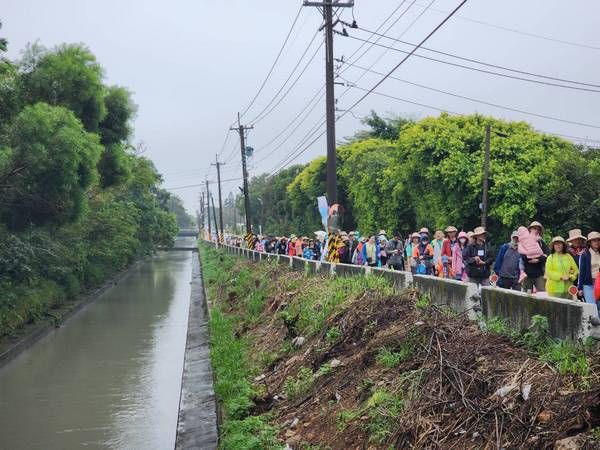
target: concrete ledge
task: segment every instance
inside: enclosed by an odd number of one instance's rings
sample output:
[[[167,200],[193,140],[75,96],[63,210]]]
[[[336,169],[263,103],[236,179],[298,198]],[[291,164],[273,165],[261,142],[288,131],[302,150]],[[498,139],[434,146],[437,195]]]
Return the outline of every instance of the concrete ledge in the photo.
[[[191,293],[185,355],[181,390],[175,450],[209,450],[216,449],[218,441],[216,402],[213,386],[213,377],[210,356],[208,324],[208,313],[200,266],[199,258],[195,256],[192,260],[192,270]]]
[[[288,265],[289,267],[291,263],[290,258],[289,256],[285,255],[279,255],[278,260],[279,263],[283,265]]]
[[[553,337],[564,339],[573,339],[584,338],[591,335],[594,328],[589,319],[597,315],[597,310],[594,305],[571,300],[552,298],[540,298],[529,294],[503,289],[484,287],[481,291],[482,315],[488,318],[497,317],[505,319],[510,327],[522,331],[528,328],[534,315],[541,315],[548,318],[550,333]]]
[[[468,311],[473,311],[473,307],[479,311],[477,286],[476,285],[455,280],[445,279],[431,276],[413,275],[413,286],[422,293],[429,296],[432,303],[441,306],[446,305],[456,312],[461,313]]]
[[[314,260],[306,260],[305,263],[305,270],[310,274],[316,274],[317,272],[318,262]]]
[[[335,275],[343,277],[354,276],[365,275],[365,267],[363,266],[354,265],[339,263],[341,264],[335,264],[334,271]]]
[[[371,268],[371,274],[375,276],[380,276],[386,279],[391,283],[394,288],[399,290],[403,290],[409,287],[413,281],[412,274],[409,272],[392,270],[388,269],[378,268]]]
[[[328,276],[332,276],[333,265],[331,263],[325,262],[320,262],[317,268],[317,273]]]
[[[298,271],[305,271],[305,264],[306,260],[302,258],[293,256],[291,259],[291,266],[293,270]]]

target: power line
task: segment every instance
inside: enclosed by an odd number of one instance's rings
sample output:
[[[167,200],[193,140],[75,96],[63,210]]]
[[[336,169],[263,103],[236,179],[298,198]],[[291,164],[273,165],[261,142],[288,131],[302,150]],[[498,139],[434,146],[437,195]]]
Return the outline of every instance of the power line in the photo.
[[[283,51],[287,44],[294,28],[300,16],[303,7],[301,5],[287,34],[281,47],[265,78],[261,84],[259,89],[253,98],[248,106],[241,112],[240,117],[243,117],[254,104],[257,99],[263,90],[265,86],[272,74],[283,52]]]
[[[424,38],[396,65],[380,80],[369,90],[349,107],[348,110],[352,110],[359,104],[372,92],[378,87],[402,65],[406,61],[429,39],[468,1],[466,0],[462,0],[456,8],[448,15]],[[340,118],[346,115],[347,110],[340,115]]]
[[[491,27],[518,34],[567,45],[597,50],[600,50],[600,47],[588,44],[586,44],[555,38],[512,28],[487,22],[457,14],[455,17],[458,19],[475,23]],[[440,10],[440,9],[431,8],[430,10],[445,14],[449,11]],[[425,6],[417,3],[416,6],[423,7]]]
[[[163,189],[167,190],[174,190],[192,188],[204,186],[206,185],[206,183],[203,183],[199,184],[195,184],[183,186],[173,187],[167,187]],[[221,183],[236,181],[242,180],[244,178],[241,177],[237,178],[233,178],[229,179],[221,180]],[[210,185],[217,184],[217,182],[215,181],[208,181],[209,186]]]
[[[443,60],[438,59],[419,54],[413,54],[413,51],[407,51],[377,43],[375,45],[401,53],[417,57],[418,58],[432,61],[473,71],[484,73],[501,77],[513,79],[543,85],[558,87],[575,90],[600,93],[600,90],[591,89],[582,87],[565,85],[563,84],[555,83],[510,75],[483,69]],[[365,41],[364,39],[354,36],[348,35],[349,38],[360,41]]]
[[[256,118],[252,123],[255,124],[261,121],[275,110],[280,103],[286,98],[304,74],[308,68],[314,60],[319,51],[323,45],[322,41],[310,58],[307,63],[287,90],[272,107],[261,116]]]
[[[287,78],[283,84],[271,99],[267,105],[249,122],[252,123],[256,123],[257,119],[263,115],[275,101],[279,95],[287,85],[293,76],[311,47],[318,35],[318,30],[313,36],[303,53]]]
[[[389,76],[389,78],[395,80],[408,84],[432,91],[440,93],[462,99],[490,106],[510,111],[542,118],[565,123],[600,129],[600,126],[581,122],[564,119],[519,109],[482,100],[427,86],[419,83],[406,80],[393,76]],[[383,76],[384,74],[380,72],[362,67],[354,64],[348,63],[351,66],[374,74]]]
[[[552,76],[535,73],[486,62],[472,58],[460,56],[455,54],[434,49],[423,46],[422,49],[430,52],[447,56],[461,60],[511,72],[557,81],[591,87],[595,87],[600,88],[599,84],[590,83],[571,80]],[[362,27],[357,28],[368,33],[400,43],[411,46],[416,44],[409,42],[370,30]],[[350,24],[344,23],[346,25]]]

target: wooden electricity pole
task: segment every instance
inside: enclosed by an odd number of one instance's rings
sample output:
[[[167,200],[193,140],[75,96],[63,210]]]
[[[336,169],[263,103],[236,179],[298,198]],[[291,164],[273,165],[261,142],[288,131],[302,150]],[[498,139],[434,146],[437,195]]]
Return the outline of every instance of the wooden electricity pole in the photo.
[[[484,154],[483,177],[482,195],[481,216],[481,226],[485,228],[487,225],[487,219],[489,203],[488,197],[489,181],[490,150],[491,130],[491,125],[487,124],[485,128],[485,145]]]
[[[335,124],[336,120],[335,116],[334,63],[333,40],[333,31],[334,27],[333,18],[333,7],[339,8],[354,7],[354,1],[350,1],[344,2],[336,0],[326,0],[321,2],[309,1],[304,1],[303,5],[306,6],[323,8],[326,51],[325,65],[326,85],[326,111],[327,145],[326,180],[326,189],[328,204],[332,205],[338,202],[337,191],[337,175],[336,170],[337,162]]]
[[[232,127],[231,130],[238,131],[240,139],[241,155],[242,164],[243,184],[244,204],[245,212],[246,230],[247,234],[252,234],[251,220],[250,205],[248,183],[248,177],[246,159],[246,153],[245,134],[246,130],[253,129],[253,126],[243,126],[240,122],[240,115],[238,112],[238,127],[236,128]]]
[[[218,155],[216,155],[216,163],[210,165],[216,166],[217,171],[218,189],[219,214],[219,221],[220,229],[219,240],[221,243],[224,238],[223,210],[222,200],[221,181],[220,170],[221,166],[225,164],[218,161]]]

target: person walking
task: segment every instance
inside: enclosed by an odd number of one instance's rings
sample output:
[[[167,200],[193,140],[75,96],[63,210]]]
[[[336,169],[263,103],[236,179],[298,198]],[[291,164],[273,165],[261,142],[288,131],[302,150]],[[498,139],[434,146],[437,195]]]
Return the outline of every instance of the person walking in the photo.
[[[433,250],[433,258],[432,262],[434,270],[434,274],[437,276],[443,277],[444,273],[443,274],[444,268],[442,260],[442,251],[444,239],[444,234],[441,230],[437,230],[434,234],[434,239],[430,242]]]
[[[385,250],[388,257],[388,261],[387,262],[389,267],[395,270],[404,270],[403,256],[404,254],[404,247],[399,231],[395,230],[393,234],[393,238],[387,243]]]
[[[458,240],[457,237],[458,231],[456,227],[452,226],[448,226],[445,231],[446,233],[446,237],[443,242],[442,251],[442,261],[445,277],[455,278],[455,272],[452,266],[453,249],[456,245]]]
[[[553,297],[570,299],[570,295],[568,291],[570,286],[577,280],[578,270],[577,266],[572,256],[567,252],[565,239],[559,236],[552,238],[551,245],[551,254],[546,260],[545,268],[546,284],[546,290],[549,296]]]
[[[453,279],[461,281],[467,281],[467,276],[464,263],[463,253],[469,242],[468,234],[462,231],[458,234],[458,238],[456,243],[452,249],[451,268],[452,266]]]
[[[544,243],[543,239],[544,229],[541,223],[537,221],[533,221],[529,226],[528,229],[531,235],[537,240],[541,250],[541,256],[531,257],[525,254],[521,254],[521,258],[523,266],[523,271],[526,276],[522,282],[522,287],[525,292],[532,292],[534,287],[539,292],[544,292],[546,284],[544,275],[546,259],[549,252],[547,245]]]
[[[367,265],[371,267],[376,267],[380,266],[380,249],[378,244],[374,235],[370,235],[368,241],[363,245],[362,252],[362,258],[363,264]]]
[[[594,295],[594,285],[599,276],[600,266],[600,232],[591,231],[587,237],[587,250],[581,255],[580,260],[578,283],[579,296],[585,299],[586,303],[597,304],[600,315],[600,303],[596,302]]]
[[[412,256],[416,264],[416,273],[420,275],[433,275],[433,269],[434,271],[433,263],[434,251],[429,241],[429,237],[428,233],[422,233],[420,237],[420,241],[417,245],[413,245],[413,251]]]
[[[484,227],[478,227],[473,231],[472,238],[472,243],[468,245],[464,251],[463,256],[468,276],[470,282],[483,286],[490,286],[489,278],[491,274],[491,266],[494,261],[493,255],[487,242],[487,232]]]
[[[579,268],[581,254],[582,255],[586,250],[586,238],[582,234],[580,229],[569,230],[569,236],[566,241],[568,245],[567,250],[571,255]]]
[[[520,268],[520,255],[518,249],[519,234],[515,230],[511,235],[511,240],[501,246],[494,266],[494,271],[498,276],[497,287],[521,291],[521,286],[519,282]]]

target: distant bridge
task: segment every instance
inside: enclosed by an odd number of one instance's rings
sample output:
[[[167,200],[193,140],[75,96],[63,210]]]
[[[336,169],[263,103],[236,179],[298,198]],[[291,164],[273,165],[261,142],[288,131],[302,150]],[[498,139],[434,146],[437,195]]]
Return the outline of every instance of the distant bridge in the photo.
[[[173,246],[169,248],[165,248],[164,250],[177,251],[197,251],[197,239],[200,231],[196,228],[187,228],[185,229],[180,229]]]

